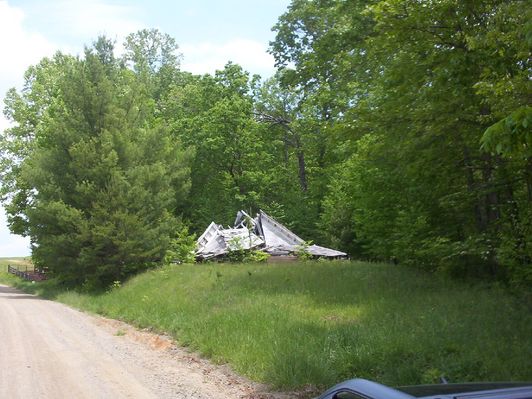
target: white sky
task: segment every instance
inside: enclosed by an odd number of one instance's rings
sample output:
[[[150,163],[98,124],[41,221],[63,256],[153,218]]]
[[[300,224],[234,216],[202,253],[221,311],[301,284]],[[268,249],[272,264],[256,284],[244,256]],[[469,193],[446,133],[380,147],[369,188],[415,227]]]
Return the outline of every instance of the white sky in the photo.
[[[114,39],[120,45],[126,35],[143,28],[157,28],[175,38],[183,55],[182,69],[196,73],[212,73],[217,69],[221,69],[230,60],[243,66],[244,70],[267,77],[274,72],[273,57],[266,53],[268,42],[274,38],[271,28],[289,5],[290,0],[199,0],[193,1],[167,0],[0,0],[0,98],[2,110],[5,92],[11,87],[20,88],[25,70],[45,56],[51,56],[58,50],[72,54],[81,53],[84,45],[90,43],[102,34]],[[4,210],[0,206],[0,257],[29,255],[29,240],[9,233],[6,224]],[[8,122],[0,115],[0,131],[8,127]]]

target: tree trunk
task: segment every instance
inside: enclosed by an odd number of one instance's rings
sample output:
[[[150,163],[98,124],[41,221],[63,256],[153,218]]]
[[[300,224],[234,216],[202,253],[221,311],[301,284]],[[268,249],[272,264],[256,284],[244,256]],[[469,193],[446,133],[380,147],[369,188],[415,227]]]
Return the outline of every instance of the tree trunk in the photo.
[[[498,190],[493,187],[493,160],[491,154],[485,154],[481,157],[483,162],[482,173],[483,181],[486,192],[484,200],[485,202],[486,217],[487,227],[492,225],[500,219],[500,212],[499,208],[500,206],[499,195]]]
[[[304,192],[307,192],[308,188],[306,175],[305,162],[304,154],[302,150],[298,150],[297,152],[298,164],[298,171],[300,183],[301,190]]]
[[[463,146],[462,150],[463,154],[463,158],[465,170],[467,188],[469,193],[475,197],[473,208],[476,224],[477,229],[480,233],[487,229],[487,222],[485,214],[482,210],[482,205],[479,197],[477,191],[473,171],[473,167],[472,163],[469,149],[467,146]]]
[[[288,165],[289,161],[289,139],[285,129],[285,133],[283,137],[283,142],[284,146],[283,147],[283,151],[284,161],[285,165]]]
[[[527,190],[527,197],[529,202],[532,202],[532,158],[528,158],[527,161],[525,168],[525,175]]]

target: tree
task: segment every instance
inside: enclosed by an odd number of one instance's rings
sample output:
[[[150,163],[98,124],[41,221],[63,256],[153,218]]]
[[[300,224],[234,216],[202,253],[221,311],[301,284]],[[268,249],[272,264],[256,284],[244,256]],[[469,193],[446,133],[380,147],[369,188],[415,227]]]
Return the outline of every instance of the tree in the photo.
[[[124,44],[125,51],[122,57],[122,61],[125,65],[133,70],[144,84],[141,88],[147,91],[148,95],[156,102],[167,92],[177,77],[181,58],[181,54],[177,53],[179,47],[174,38],[156,29],[142,29],[137,32],[129,34],[126,38]]]
[[[528,7],[521,1],[458,2],[449,0],[431,2],[385,0],[348,2],[329,0],[300,1],[295,0],[274,28],[278,34],[270,48],[279,66],[285,69],[288,82],[300,88],[307,104],[311,99],[317,109],[323,109],[321,120],[328,121],[324,142],[328,143],[330,170],[334,175],[323,203],[322,225],[332,240],[364,256],[386,259],[392,257],[433,269],[444,268],[458,273],[499,276],[513,273],[504,257],[505,236],[522,237],[513,239],[519,248],[529,248],[519,226],[528,224],[527,203],[521,195],[527,187],[522,179],[515,179],[515,164],[496,155],[481,151],[479,142],[485,131],[485,141],[495,142],[495,128],[486,131],[493,123],[526,104],[529,82],[529,49],[526,38]],[[513,117],[509,125],[520,129],[526,119]],[[349,229],[336,229],[343,214],[349,222]]]
[[[7,113],[16,124],[5,132],[2,150],[10,156],[6,169],[13,178],[4,189],[12,193],[6,198],[12,231],[31,236],[33,261],[38,265],[48,267],[53,274],[66,281],[97,286],[121,279],[162,260],[180,226],[174,210],[185,199],[188,175],[186,157],[175,138],[171,138],[165,126],[154,123],[149,97],[138,87],[144,84],[132,71],[119,65],[113,55],[112,43],[101,37],[93,48],[87,48],[82,59],[55,57],[55,62],[43,61],[37,70],[37,80],[28,74],[22,96],[12,92],[7,101]],[[50,85],[48,90],[51,94],[46,102],[35,104],[32,100],[42,88],[36,83],[45,78]],[[8,144],[20,141],[22,136],[28,142],[24,153]]]
[[[217,71],[215,76],[206,75],[199,77],[184,74],[180,81],[172,87],[164,101],[162,117],[167,121],[175,135],[183,142],[194,156],[192,163],[192,182],[187,217],[194,221],[194,227],[201,229],[213,220],[231,223],[238,209],[256,209],[260,206],[262,198],[268,187],[267,178],[270,173],[267,167],[269,157],[265,150],[265,144],[260,133],[260,127],[253,115],[253,103],[251,95],[252,78],[239,66],[228,62],[223,70]]]
[[[306,102],[302,95],[302,91],[294,87],[287,87],[283,84],[285,71],[279,71],[276,75],[262,83],[256,90],[254,102],[254,116],[261,123],[265,142],[268,147],[267,151],[274,160],[273,165],[269,166],[271,178],[270,182],[276,187],[268,197],[268,202],[281,205],[284,211],[276,217],[281,218],[289,216],[286,222],[300,234],[309,238],[316,237],[316,224],[308,221],[316,220],[319,212],[318,208],[323,192],[321,185],[324,169],[324,163],[320,152],[326,146],[320,136],[320,121],[316,120],[311,102]],[[270,212],[274,215],[277,210],[271,208]],[[268,210],[268,206],[263,207]]]

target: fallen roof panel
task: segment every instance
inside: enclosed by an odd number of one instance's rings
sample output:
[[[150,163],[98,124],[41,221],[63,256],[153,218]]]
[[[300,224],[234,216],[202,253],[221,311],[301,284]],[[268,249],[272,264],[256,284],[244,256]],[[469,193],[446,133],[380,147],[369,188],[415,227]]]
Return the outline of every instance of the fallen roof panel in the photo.
[[[245,211],[241,210],[237,214],[234,228],[225,228],[212,222],[197,241],[197,248],[196,255],[198,259],[207,259],[225,255],[231,251],[238,250],[260,249],[274,256],[283,256],[295,254],[303,248],[310,254],[318,257],[344,258],[348,255],[343,252],[316,245],[305,246],[305,241],[274,219],[261,210],[255,218],[251,218]]]

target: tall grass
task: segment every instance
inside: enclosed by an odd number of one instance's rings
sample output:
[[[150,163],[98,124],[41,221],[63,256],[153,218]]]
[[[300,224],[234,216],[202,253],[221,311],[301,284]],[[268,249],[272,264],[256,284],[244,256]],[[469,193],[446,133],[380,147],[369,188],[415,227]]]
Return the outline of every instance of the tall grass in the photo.
[[[458,282],[424,274],[404,267],[356,262],[311,263],[268,265],[186,265],[167,267],[140,275],[120,287],[98,295],[63,292],[51,282],[25,286],[77,307],[169,333],[179,342],[219,362],[227,362],[237,371],[258,381],[269,383],[278,388],[293,388],[308,384],[326,386],[346,378],[363,377],[394,385],[434,383],[443,375],[452,381],[532,379],[532,315],[529,309],[499,288]]]

